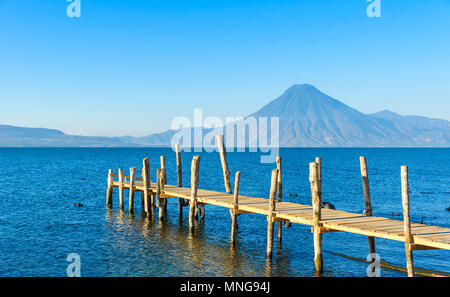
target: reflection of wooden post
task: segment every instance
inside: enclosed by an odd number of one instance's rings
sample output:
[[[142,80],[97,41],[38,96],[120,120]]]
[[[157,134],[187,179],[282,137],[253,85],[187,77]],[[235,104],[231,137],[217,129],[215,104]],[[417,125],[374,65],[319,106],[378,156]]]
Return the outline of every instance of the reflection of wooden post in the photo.
[[[364,215],[368,216],[372,216],[372,209],[370,195],[370,191],[368,174],[366,158],[362,156],[361,155],[360,160],[361,173],[364,196],[365,209],[364,214]],[[375,249],[375,241],[374,237],[368,237],[369,251],[371,254],[376,252]]]
[[[406,256],[408,277],[414,277],[413,256],[412,252],[412,248],[413,238],[411,233],[410,216],[409,195],[408,172],[408,166],[402,166],[401,169],[402,198],[403,213],[404,221],[405,250]]]
[[[177,177],[178,187],[182,187],[182,173],[181,156],[179,144],[175,144],[176,159],[177,169]],[[183,200],[184,199],[180,198],[178,200],[178,212],[180,220],[182,218],[183,206]]]
[[[136,167],[132,167],[131,169],[130,167],[130,180],[129,199],[129,211],[132,212],[134,211],[134,190],[136,174]]]
[[[200,156],[194,156],[192,161],[191,170],[191,195],[190,199],[189,220],[189,229],[191,232],[194,228],[194,221],[195,209],[197,206],[197,194],[199,183],[199,170]]]
[[[316,272],[321,273],[323,270],[322,247],[322,235],[320,232],[321,208],[321,194],[319,172],[319,164],[313,161],[310,165],[310,174],[309,178],[311,185],[311,190],[313,210],[313,221],[314,243],[314,249],[315,255],[314,260]]]
[[[144,206],[144,210],[147,214],[150,213],[150,204],[149,197],[150,177],[150,171],[149,158],[144,158],[143,161],[143,167],[142,174],[144,190],[142,194],[143,196]]]
[[[113,184],[112,169],[109,169],[107,180],[107,188],[106,203],[107,207],[112,207],[112,200],[113,188]]]
[[[231,238],[231,244],[233,245],[235,244],[235,240],[237,227],[237,220],[238,200],[239,190],[240,176],[240,172],[238,171],[235,176],[234,196],[233,197],[233,209],[230,211],[232,219]]]
[[[282,173],[281,158],[282,157],[278,156],[276,161],[278,172],[278,178],[277,183],[278,187],[277,192],[278,202],[282,202]],[[277,239],[278,243],[278,247],[281,247],[282,243],[282,228],[283,222],[279,221],[281,222],[278,222],[278,237]]]
[[[167,198],[160,198],[159,217],[159,221],[163,220],[166,212]],[[158,175],[159,183],[159,196],[164,191],[165,179],[165,168],[161,168],[160,173],[159,177]]]
[[[120,167],[118,170],[119,186],[119,206],[122,211],[124,208],[124,199],[123,194],[124,196],[123,178],[123,171]]]
[[[272,258],[273,243],[273,239],[274,233],[273,235],[274,227],[273,213],[275,210],[275,201],[277,188],[278,170],[279,169],[275,169],[272,171],[271,182],[270,192],[269,203],[268,220],[267,235],[267,249],[266,254],[268,258]]]
[[[226,151],[224,143],[224,136],[222,135],[217,135],[216,137],[217,143],[219,150],[220,156],[223,172],[225,187],[227,193],[231,193],[232,192],[231,188],[230,179],[230,174],[227,163]]]

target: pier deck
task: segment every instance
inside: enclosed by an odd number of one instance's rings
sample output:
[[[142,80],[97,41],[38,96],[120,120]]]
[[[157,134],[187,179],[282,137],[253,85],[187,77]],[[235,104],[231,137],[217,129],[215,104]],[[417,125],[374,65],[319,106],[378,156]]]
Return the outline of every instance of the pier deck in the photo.
[[[329,209],[322,209],[320,225],[323,229],[322,233],[336,231],[341,231],[404,242],[405,240],[403,221],[390,219],[382,217],[370,216],[337,210]],[[411,223],[411,230],[416,249],[425,249],[425,247],[450,250],[450,229],[422,224],[416,223]],[[275,221],[279,220],[306,225],[313,225],[313,207],[311,206],[288,202],[277,202],[273,215]],[[234,209],[233,202],[233,195],[221,192],[199,189],[197,193],[197,201],[199,204],[220,206],[225,208]],[[237,209],[239,213],[253,213],[260,214],[265,216],[269,216],[269,199],[250,197],[239,195],[239,202]],[[191,188],[172,186],[174,185],[165,185],[161,193],[160,198],[164,199],[171,198],[183,198],[189,200],[191,199]],[[136,191],[143,192],[144,187],[142,182],[137,181],[135,185]],[[149,189],[149,193],[156,194],[156,183],[151,183]],[[124,188],[129,189],[130,183],[125,181]],[[120,182],[115,181],[113,186],[118,187]]]

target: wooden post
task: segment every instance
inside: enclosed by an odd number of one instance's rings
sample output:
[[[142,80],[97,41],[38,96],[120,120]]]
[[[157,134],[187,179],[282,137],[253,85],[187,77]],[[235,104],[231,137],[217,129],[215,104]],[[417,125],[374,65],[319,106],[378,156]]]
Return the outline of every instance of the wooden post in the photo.
[[[276,162],[278,171],[278,175],[277,184],[278,185],[277,194],[278,199],[277,202],[282,202],[282,169],[281,162],[282,160],[280,156],[278,156]],[[278,222],[278,236],[277,240],[278,244],[278,247],[281,247],[282,243],[282,228],[283,222],[279,221],[281,222]]]
[[[205,206],[204,204],[200,204],[199,206],[200,218],[201,221],[204,221],[205,217]]]
[[[402,200],[403,211],[404,225],[405,247],[407,266],[408,277],[414,277],[413,256],[412,252],[412,248],[413,238],[411,232],[410,217],[409,194],[408,171],[408,166],[402,166],[401,169]]]
[[[194,223],[195,209],[197,206],[197,194],[199,182],[199,170],[200,156],[194,156],[192,161],[191,170],[191,195],[190,199],[189,220],[189,231],[193,231],[194,227]]]
[[[227,163],[226,151],[224,143],[224,136],[221,134],[216,136],[217,143],[219,150],[220,156],[223,172],[225,187],[227,193],[231,194],[232,192],[230,181],[230,174]]]
[[[313,221],[314,243],[314,249],[315,255],[314,260],[316,272],[321,273],[323,270],[322,247],[322,235],[320,232],[321,208],[321,191],[319,173],[319,164],[316,162],[310,162],[310,174],[309,178],[311,185],[311,191],[313,210]]]
[[[150,177],[150,171],[149,158],[144,158],[143,161],[143,166],[142,175],[144,188],[144,192],[142,193],[143,197],[144,205],[144,210],[148,215],[150,212],[150,204],[149,197]]]
[[[130,180],[129,199],[129,211],[132,212],[134,211],[134,190],[136,174],[136,167],[132,167],[131,169],[130,167]]]
[[[237,226],[237,220],[238,200],[239,190],[240,176],[240,172],[238,171],[235,176],[234,194],[233,199],[233,209],[230,211],[232,219],[231,236],[231,245],[235,245],[235,241]]]
[[[320,157],[316,157],[316,160],[315,161],[318,165],[318,178],[319,190],[321,191],[322,187],[321,189],[322,183],[321,185],[322,178],[322,174],[321,161],[322,161]]]
[[[161,201],[160,200],[161,185],[160,174],[160,170],[158,167],[156,177],[156,207],[160,208]]]
[[[165,156],[160,156],[161,170],[162,179],[162,183],[160,184],[164,185],[167,184],[166,169],[166,167]],[[163,204],[163,208],[164,212],[167,212],[167,201],[168,200],[164,199],[163,200],[159,202],[162,202]]]
[[[160,198],[159,216],[159,220],[162,221],[164,218],[166,211],[165,206],[166,208],[167,198]],[[158,176],[159,182],[159,195],[164,191],[165,179],[165,168],[161,168],[160,171],[160,175]]]
[[[268,216],[267,221],[268,219],[267,236],[267,250],[266,252],[267,258],[272,258],[273,242],[274,233],[273,235],[274,228],[274,224],[273,213],[275,210],[275,201],[277,189],[278,169],[274,169],[273,171],[272,169],[271,182],[269,201],[269,207]]]
[[[165,172],[166,168],[165,156],[160,156],[161,170],[162,172],[163,168]],[[163,176],[163,183],[166,184],[167,184],[166,176],[164,174]]]
[[[372,209],[370,195],[370,191],[368,174],[366,158],[362,156],[361,155],[360,160],[361,175],[364,195],[364,200],[365,206],[364,215],[368,216],[372,216]],[[369,253],[371,253],[372,254],[376,252],[375,249],[375,241],[374,237],[368,237]]]
[[[177,169],[177,177],[178,187],[182,187],[182,173],[181,156],[179,144],[175,144],[176,159]],[[183,206],[183,200],[184,199],[180,198],[178,200],[178,212],[180,220],[182,218]]]
[[[109,169],[108,173],[107,182],[107,188],[106,203],[107,207],[112,207],[112,203],[113,185],[113,180],[112,173],[113,175],[112,169]]]
[[[122,211],[124,208],[124,196],[123,179],[123,171],[120,167],[118,170],[119,180],[119,206]]]

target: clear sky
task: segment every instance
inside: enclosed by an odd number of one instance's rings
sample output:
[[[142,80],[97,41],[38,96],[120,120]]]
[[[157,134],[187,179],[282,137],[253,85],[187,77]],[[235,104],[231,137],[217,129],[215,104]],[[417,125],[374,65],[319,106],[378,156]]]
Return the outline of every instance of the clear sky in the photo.
[[[369,18],[365,10],[370,3],[365,0],[184,0],[81,0],[81,18],[69,18],[66,14],[67,0],[0,0],[0,124],[54,128],[70,133],[89,135],[143,135],[166,130],[175,116],[193,117],[193,108],[202,108],[205,116],[245,116],[255,111],[279,95],[292,84],[310,83],[327,94],[365,113],[388,109],[401,114],[414,114],[450,120],[450,0],[381,0],[381,18]]]

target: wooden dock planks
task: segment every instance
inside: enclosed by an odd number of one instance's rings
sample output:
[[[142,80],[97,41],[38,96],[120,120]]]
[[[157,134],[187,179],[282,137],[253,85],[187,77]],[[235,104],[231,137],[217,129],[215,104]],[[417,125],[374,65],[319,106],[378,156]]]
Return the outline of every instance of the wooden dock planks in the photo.
[[[363,215],[338,210],[326,209],[322,209],[321,218],[321,226],[328,229],[394,240],[404,242],[403,222],[398,220],[372,216],[370,217]],[[412,223],[412,234],[415,243],[432,247],[450,250],[450,229],[440,227],[430,226],[424,224]],[[298,204],[290,202],[277,202],[273,217],[295,223],[311,225],[313,217],[312,206]],[[197,195],[197,201],[200,203],[219,206],[233,209],[233,194],[229,194],[213,191],[199,189]],[[238,210],[244,212],[261,214],[261,215],[269,216],[269,199],[257,198],[239,195],[239,201]],[[186,188],[170,185],[166,185],[163,193],[164,197],[168,197],[190,199],[190,188]],[[136,182],[136,190],[143,190],[142,183]],[[156,184],[152,183],[149,192],[156,192]],[[125,183],[123,188],[129,188],[129,183]]]

